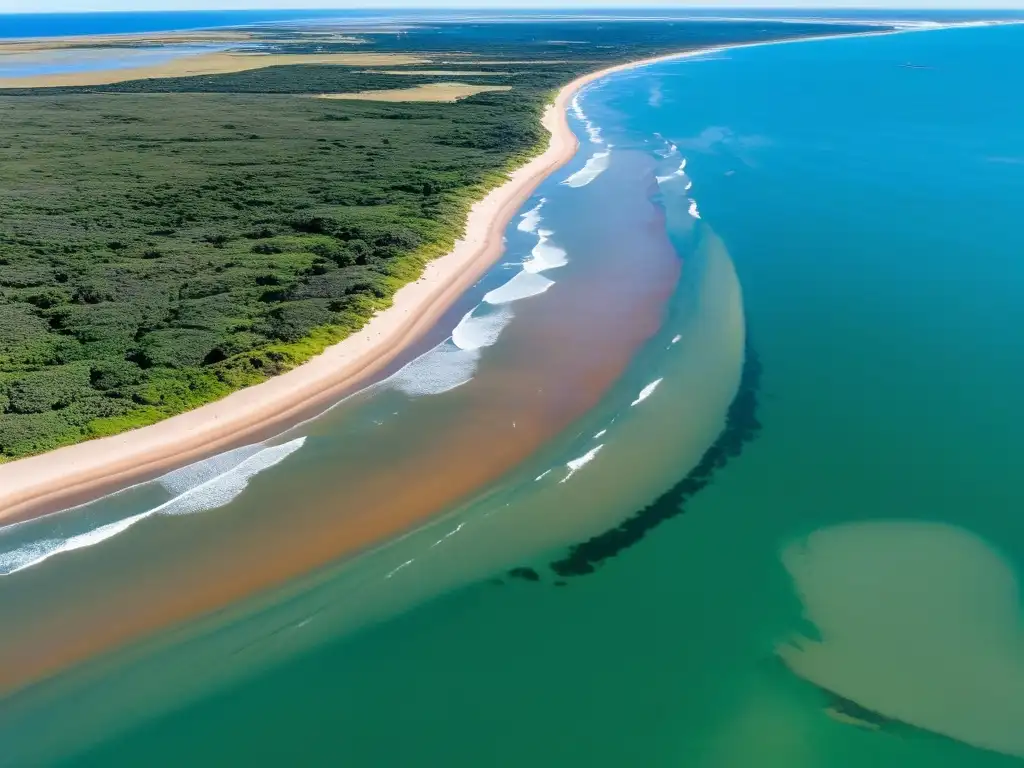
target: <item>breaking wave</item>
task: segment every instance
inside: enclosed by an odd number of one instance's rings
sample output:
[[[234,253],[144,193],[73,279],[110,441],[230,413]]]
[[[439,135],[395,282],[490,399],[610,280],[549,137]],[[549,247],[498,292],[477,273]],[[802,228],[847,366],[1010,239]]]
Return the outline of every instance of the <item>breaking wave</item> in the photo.
[[[684,177],[686,175],[687,159],[683,158],[677,170],[668,175],[662,176],[656,176],[656,181],[661,184],[671,180]],[[675,149],[675,144],[671,146]]]
[[[531,252],[530,258],[523,263],[523,270],[532,273],[536,273],[564,266],[568,263],[567,251],[549,242],[553,232],[546,230],[539,230],[538,235],[539,239],[538,243]]]
[[[523,270],[505,284],[491,291],[484,296],[484,302],[493,305],[501,305],[543,293],[553,286],[555,282],[537,273]]]
[[[497,311],[486,314],[475,315],[479,307],[466,314],[452,333],[452,342],[461,350],[475,350],[495,344],[503,330],[513,318],[512,310],[504,307]]]
[[[576,118],[583,123],[589,139],[592,144],[603,144],[604,142],[600,128],[595,125],[588,117],[582,108],[581,99],[582,93],[577,93],[571,103],[570,108]]]
[[[536,207],[527,212],[520,217],[520,221],[517,226],[518,230],[523,232],[532,233],[536,232],[542,219],[540,213],[547,200],[542,198]]]
[[[583,467],[594,459],[605,445],[601,444],[592,449],[582,456],[568,462],[566,465],[569,471],[559,483],[565,483]]]
[[[610,150],[605,150],[596,153],[590,157],[584,167],[570,176],[562,183],[570,187],[575,188],[586,186],[592,182],[602,174],[610,165]]]
[[[510,307],[490,312],[481,304],[465,315],[453,331],[452,336],[409,363],[382,383],[392,387],[411,397],[442,394],[471,381],[476,372],[482,349],[496,343],[502,331],[514,317]]]
[[[145,512],[73,535],[48,537],[25,543],[12,550],[0,554],[0,575],[9,575],[39,564],[59,554],[93,546],[117,536],[143,520],[154,515],[173,516],[199,513],[223,507],[239,496],[245,489],[253,476],[277,464],[302,447],[307,438],[303,437],[279,446],[267,447],[261,444],[241,448],[186,467],[159,478],[157,482],[166,489],[187,488],[173,499]]]
[[[649,384],[643,388],[635,400],[632,401],[631,406],[635,406],[641,403],[651,396],[664,379],[660,378]]]
[[[472,380],[480,357],[479,349],[462,350],[450,338],[409,363],[388,379],[387,383],[408,396],[414,397],[440,394],[454,389]]]

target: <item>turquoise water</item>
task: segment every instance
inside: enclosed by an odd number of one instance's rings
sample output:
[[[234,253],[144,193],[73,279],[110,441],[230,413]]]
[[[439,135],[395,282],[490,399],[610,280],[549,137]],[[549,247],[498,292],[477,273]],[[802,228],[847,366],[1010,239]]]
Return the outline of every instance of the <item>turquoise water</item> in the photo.
[[[30,755],[43,742],[74,765],[291,764],[378,766],[855,766],[992,767],[1019,764],[1024,717],[1024,640],[1016,582],[1024,565],[1021,390],[1024,386],[1023,240],[1016,214],[1024,184],[1022,76],[1014,64],[1024,31],[1007,27],[766,46],[644,68],[597,83],[579,102],[593,129],[573,166],[544,185],[542,215],[568,256],[565,272],[544,270],[556,284],[526,301],[473,369],[475,380],[442,394],[344,405],[303,432],[308,442],[221,510],[180,519],[205,538],[219,532],[212,520],[258,515],[284,489],[305,485],[322,505],[342,451],[331,438],[398,404],[414,437],[490,393],[487,373],[528,369],[526,354],[567,327],[612,316],[623,324],[645,304],[638,289],[588,307],[572,290],[624,263],[651,271],[669,240],[683,265],[654,332],[599,402],[480,493],[469,494],[435,523],[400,540],[25,693],[0,707],[0,733],[11,754]],[[4,616],[45,587],[45,572],[116,553],[93,545],[0,579]],[[509,260],[533,247],[538,234],[509,230]],[[141,523],[109,544],[137,548],[154,532]],[[503,283],[514,268],[490,274],[463,310]],[[145,498],[101,512],[111,521]]]

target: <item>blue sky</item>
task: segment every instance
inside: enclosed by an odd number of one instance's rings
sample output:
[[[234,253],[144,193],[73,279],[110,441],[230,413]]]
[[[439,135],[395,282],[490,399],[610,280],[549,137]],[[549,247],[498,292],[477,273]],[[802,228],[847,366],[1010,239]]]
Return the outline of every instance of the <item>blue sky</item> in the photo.
[[[653,0],[631,3],[620,0],[477,0],[0,0],[0,12],[22,12],[128,10],[238,10],[249,9],[380,8],[394,7],[413,8],[448,7],[471,8],[521,7],[538,8],[596,7],[650,7],[679,9],[687,6],[724,8],[741,6],[768,8],[781,6],[799,8],[845,7],[850,8],[975,8],[982,4],[985,8],[1023,9],[1024,0],[991,0],[981,3],[976,0],[789,0],[704,0],[692,4],[674,0]]]

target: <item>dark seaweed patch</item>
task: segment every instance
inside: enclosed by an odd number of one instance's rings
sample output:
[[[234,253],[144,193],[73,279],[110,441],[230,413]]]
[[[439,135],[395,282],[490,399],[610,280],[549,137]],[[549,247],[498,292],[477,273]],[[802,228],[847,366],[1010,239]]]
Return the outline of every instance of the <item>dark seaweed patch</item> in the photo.
[[[536,582],[540,580],[540,576],[537,571],[532,568],[522,567],[517,567],[508,572],[509,577],[523,580]]]
[[[652,530],[667,520],[685,512],[685,505],[696,494],[710,484],[715,472],[725,467],[729,460],[740,455],[745,444],[755,439],[762,428],[757,416],[758,394],[761,382],[762,365],[756,352],[748,343],[739,389],[727,413],[725,426],[720,436],[705,453],[696,467],[680,482],[649,505],[615,528],[572,547],[565,557],[552,563],[551,568],[561,578],[575,577],[593,573],[601,563],[616,556],[637,543]]]

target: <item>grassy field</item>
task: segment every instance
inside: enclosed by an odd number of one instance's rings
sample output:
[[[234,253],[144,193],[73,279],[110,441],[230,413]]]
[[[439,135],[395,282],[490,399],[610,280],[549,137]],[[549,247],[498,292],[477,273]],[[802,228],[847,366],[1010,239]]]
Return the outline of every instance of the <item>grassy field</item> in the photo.
[[[509,92],[480,94],[456,103],[381,103],[309,98],[313,94],[405,88],[447,79],[426,73],[438,65],[402,67],[425,74],[390,75],[341,66],[294,65],[212,76],[137,81],[103,86],[0,92],[0,429],[0,462],[156,422],[292,368],[361,327],[375,311],[388,305],[397,288],[418,276],[428,260],[447,251],[460,234],[470,205],[545,141],[537,118],[553,89],[580,73],[615,61],[703,44],[681,25],[674,37],[629,26],[629,40],[605,47],[530,45],[520,39],[522,25],[489,25],[489,30],[451,28],[448,39],[434,29],[402,37],[403,50],[416,53],[457,50],[481,57],[550,60],[557,54],[568,63],[483,68],[508,74],[457,78],[462,82],[512,86]],[[767,30],[716,26],[714,41],[820,33],[811,26]],[[550,34],[606,36],[609,28],[576,23],[579,28]],[[398,49],[390,36],[362,51]]]

